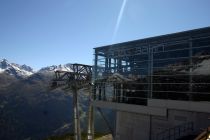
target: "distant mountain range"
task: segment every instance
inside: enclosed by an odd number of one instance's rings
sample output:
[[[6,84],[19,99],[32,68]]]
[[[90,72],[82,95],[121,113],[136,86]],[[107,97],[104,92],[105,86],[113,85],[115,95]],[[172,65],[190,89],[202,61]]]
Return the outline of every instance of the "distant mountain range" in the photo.
[[[0,75],[1,73],[5,73],[7,74],[15,77],[21,79],[21,78],[25,78],[37,73],[48,73],[53,72],[57,70],[66,71],[72,71],[72,67],[71,63],[66,64],[62,65],[56,65],[48,66],[44,67],[37,71],[34,71],[31,67],[24,64],[25,65],[21,65],[14,63],[12,63],[5,59],[1,59],[3,60],[0,60]],[[195,74],[202,74],[207,75],[205,74],[210,74],[209,67],[210,69],[210,58],[208,57],[201,57],[203,58],[199,58],[199,61],[195,61],[196,67],[193,67],[192,73]],[[171,65],[168,65],[168,67],[171,67]],[[184,69],[181,70],[184,72]],[[177,65],[179,65],[178,63]],[[175,70],[177,70],[176,68]]]
[[[54,71],[57,70],[67,71],[71,71],[71,65],[69,64],[55,66],[50,66],[42,68],[38,71],[34,71],[30,66],[12,63],[5,59],[0,60],[0,140],[41,140],[53,135],[58,135],[73,132],[73,124],[72,126],[73,117],[72,96],[71,91],[64,91],[60,89],[52,90],[50,88],[50,83],[54,76]],[[86,133],[87,121],[87,116],[86,112],[88,107],[88,100],[87,96],[86,91],[81,90],[79,94],[81,118],[81,122],[82,130]],[[97,122],[95,127],[98,132],[107,132],[108,130],[106,124],[98,113],[96,113],[95,121]]]
[[[25,65],[21,65],[14,63],[9,62],[7,59],[3,59],[1,60],[0,61],[0,73],[7,73],[7,74],[15,76],[17,78],[23,78],[33,75],[31,74],[39,73],[54,72],[55,70],[68,71],[72,71],[72,68],[70,62],[69,64],[61,65],[56,66],[56,65],[49,66],[42,68],[36,72],[31,67],[24,64]]]

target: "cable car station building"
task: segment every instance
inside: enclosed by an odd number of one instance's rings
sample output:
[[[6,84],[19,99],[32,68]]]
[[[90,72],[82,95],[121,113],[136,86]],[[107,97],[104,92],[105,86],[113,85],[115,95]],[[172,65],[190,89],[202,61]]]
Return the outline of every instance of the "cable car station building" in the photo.
[[[165,35],[132,41],[95,48],[93,80],[94,80],[93,105],[97,107],[113,109],[117,111],[115,129],[115,134],[114,138],[117,140],[164,140],[177,139],[198,134],[201,132],[201,128],[206,129],[210,124],[210,120],[207,119],[210,117],[210,27],[203,28]]]

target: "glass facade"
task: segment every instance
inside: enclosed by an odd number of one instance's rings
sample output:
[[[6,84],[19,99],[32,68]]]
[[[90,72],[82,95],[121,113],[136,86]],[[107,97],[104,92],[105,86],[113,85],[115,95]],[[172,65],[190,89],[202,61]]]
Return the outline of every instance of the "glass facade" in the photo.
[[[210,27],[188,31],[167,35],[149,38],[128,42],[95,48],[94,71],[93,75],[94,81],[94,100],[103,100],[107,101],[146,105],[148,98],[163,99],[182,100],[205,101],[210,101]]]

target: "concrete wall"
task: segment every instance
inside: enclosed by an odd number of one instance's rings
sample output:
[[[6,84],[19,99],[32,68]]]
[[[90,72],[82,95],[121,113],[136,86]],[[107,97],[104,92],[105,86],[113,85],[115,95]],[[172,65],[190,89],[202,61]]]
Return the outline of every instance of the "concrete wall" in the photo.
[[[184,123],[193,122],[194,126],[194,133],[198,133],[201,132],[200,128],[205,128],[210,125],[210,120],[207,119],[210,115],[209,113],[203,113],[187,111],[179,110],[169,109],[166,117],[143,114],[132,113],[119,111],[117,112],[116,133],[116,140],[155,140],[157,139],[157,135],[169,128],[173,128],[176,126],[184,124]],[[187,136],[188,132],[186,132]]]
[[[118,111],[117,116],[116,133],[116,140],[145,140],[149,139],[150,133],[150,119],[148,115],[147,115],[132,113]]]
[[[99,101],[92,101],[92,105],[96,107],[105,108],[116,110],[127,112],[129,112],[141,114],[145,114],[161,116],[165,116],[167,115],[167,111],[165,107],[146,106],[141,105],[137,105],[127,104],[111,102]]]
[[[201,112],[210,113],[210,102],[206,101],[194,102],[196,101],[187,101],[171,100],[155,99],[148,99],[148,106],[153,107],[164,108],[169,109],[186,110],[186,111]]]
[[[156,140],[158,134],[159,134],[167,129],[176,127],[176,126],[191,122],[193,122],[194,133],[198,133],[201,132],[201,129],[210,126],[210,120],[207,118],[210,118],[210,102],[193,102],[183,101],[163,100],[159,100],[153,99],[148,101],[148,106],[134,105],[117,103],[98,101],[93,102],[93,105],[97,107],[106,108],[117,110],[115,140]]]

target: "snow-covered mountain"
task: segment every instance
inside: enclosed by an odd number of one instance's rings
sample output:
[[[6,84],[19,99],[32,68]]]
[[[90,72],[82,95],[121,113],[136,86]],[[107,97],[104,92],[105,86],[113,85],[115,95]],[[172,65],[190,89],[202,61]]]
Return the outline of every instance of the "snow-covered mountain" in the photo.
[[[31,67],[24,64],[25,65],[21,65],[14,63],[12,63],[5,59],[1,59],[3,60],[0,60],[0,74],[3,73],[5,73],[11,76],[13,76],[17,78],[25,78],[37,73],[48,74],[52,73],[57,70],[63,71],[67,71],[72,72],[73,70],[72,65],[70,63],[63,65],[59,64],[61,65],[55,65],[44,67],[39,70],[35,72]]]
[[[31,67],[26,65],[21,65],[13,63],[11,63],[7,60],[6,59],[2,59],[1,61],[0,59],[0,73],[6,73],[13,76],[21,78],[27,77],[35,73]]]
[[[67,64],[63,65],[57,65],[59,66],[54,65],[42,68],[38,71],[40,73],[53,72],[57,70],[63,71],[67,71],[72,72],[73,70],[72,69],[72,65],[70,64]]]

